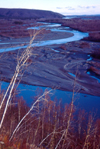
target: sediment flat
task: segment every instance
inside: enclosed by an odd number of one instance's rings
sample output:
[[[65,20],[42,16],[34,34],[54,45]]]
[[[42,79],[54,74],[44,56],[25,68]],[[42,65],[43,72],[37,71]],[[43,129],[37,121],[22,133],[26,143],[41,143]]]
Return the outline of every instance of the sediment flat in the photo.
[[[100,84],[97,79],[94,78],[90,76],[87,72],[90,68],[92,64],[93,67],[93,62],[97,63],[99,67],[95,66],[94,67],[98,70],[100,69],[100,60],[94,59],[90,61],[88,61],[88,55],[91,55],[95,49],[96,48],[100,45],[100,43],[94,43],[83,41],[76,41],[78,42],[73,42],[64,44],[59,46],[55,45],[43,47],[37,47],[29,49],[32,50],[33,54],[29,59],[30,64],[29,65],[25,71],[21,81],[23,83],[32,85],[49,87],[62,90],[79,92],[93,95],[98,96],[100,96]],[[15,50],[17,51],[7,52],[0,54],[0,76],[1,80],[8,81],[8,83],[11,79],[14,73],[17,63],[17,58],[19,53],[20,56],[24,49],[19,50],[21,51]],[[20,80],[20,74],[17,80],[17,81]]]
[[[32,55],[27,62],[28,66],[25,70],[22,79],[20,78],[21,74],[18,75],[17,81],[21,80],[22,83],[39,86],[51,87],[51,88],[63,90],[68,91],[72,91],[89,94],[97,96],[100,96],[100,56],[100,43],[98,42],[92,42],[83,40],[81,41],[77,41],[59,45],[46,46],[38,47],[31,47],[30,50],[32,51]],[[30,27],[34,25],[37,25],[35,21],[29,21],[29,24],[34,23],[31,25],[27,25],[27,21],[21,22],[17,22],[21,24],[19,28],[19,24],[16,24],[16,21],[12,20],[12,22],[8,20],[8,29],[7,26],[5,32],[3,32],[3,26],[4,28],[7,22],[6,20],[0,27],[1,30],[0,35],[0,49],[4,48],[5,49],[9,47],[19,46],[28,44],[33,35],[32,30],[30,32],[27,30],[27,26]],[[18,58],[22,53],[25,49],[21,49],[13,51],[6,52],[0,53],[0,76],[1,80],[10,82],[11,79],[15,71],[17,63]],[[64,32],[52,32],[49,30],[43,29],[42,31],[37,37],[34,41],[34,42],[38,42],[42,40],[44,41],[46,40],[66,38],[73,36],[73,34],[72,33]],[[21,34],[17,33],[18,29],[21,30]],[[11,34],[10,30],[14,31]],[[12,30],[13,25],[14,25],[14,29]],[[33,32],[36,32],[35,29]],[[19,72],[22,73],[24,72]]]

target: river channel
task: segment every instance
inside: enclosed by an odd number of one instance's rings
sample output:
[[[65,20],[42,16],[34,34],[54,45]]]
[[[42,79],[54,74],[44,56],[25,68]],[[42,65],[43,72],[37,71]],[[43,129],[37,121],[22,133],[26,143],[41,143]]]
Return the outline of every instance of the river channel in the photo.
[[[52,40],[38,41],[32,44],[32,47],[39,46],[43,46],[57,44],[63,44],[69,42],[76,41],[80,40],[85,37],[88,37],[88,33],[86,33],[80,32],[76,30],[72,30],[71,28],[67,27],[62,27],[61,24],[43,23],[43,25],[35,27],[27,28],[28,29],[33,29],[40,30],[41,28],[45,28],[47,30],[51,30],[53,32],[67,32],[75,34],[72,37],[60,39]],[[80,93],[77,93],[75,96],[75,103],[76,109],[85,109],[87,113],[91,111],[96,113],[97,117],[100,117],[99,112],[100,114],[100,97],[96,96],[89,95]],[[18,88],[19,90],[19,95],[24,97],[23,98],[27,101],[25,102],[30,106],[32,104],[34,96],[38,95],[37,94],[36,90],[38,90],[38,88],[43,91],[47,88],[46,87],[34,86],[22,84],[19,84]],[[50,95],[50,96],[53,101],[56,97],[58,101],[61,99],[63,104],[72,102],[71,101],[72,95],[73,93],[71,92],[58,90],[54,90],[52,95]],[[0,52],[10,51],[19,49],[20,48],[25,48],[28,46],[26,45],[22,46],[11,47],[4,49],[0,49]],[[5,82],[1,82],[1,89],[6,89],[9,84],[10,83]],[[8,44],[10,43],[5,43],[1,41],[0,40],[0,44]],[[56,51],[54,52],[58,52],[60,51]]]
[[[81,32],[76,30],[72,30],[71,28],[67,27],[62,27],[61,24],[47,23],[43,23],[44,25],[36,27],[31,27],[26,29],[40,30],[43,29],[43,28],[47,30],[51,30],[53,32],[68,32],[73,34],[73,36],[68,38],[59,39],[53,40],[38,41],[34,43],[33,41],[33,44],[30,46],[35,47],[44,46],[56,44],[63,44],[68,42],[77,41],[83,39],[84,37],[88,37],[88,33]],[[7,48],[0,49],[0,53],[3,52],[11,51],[16,50],[21,48],[25,48],[28,46],[26,45],[24,46],[19,46]],[[0,43],[1,45],[4,44],[9,44],[11,43],[7,42],[6,43],[1,41]]]

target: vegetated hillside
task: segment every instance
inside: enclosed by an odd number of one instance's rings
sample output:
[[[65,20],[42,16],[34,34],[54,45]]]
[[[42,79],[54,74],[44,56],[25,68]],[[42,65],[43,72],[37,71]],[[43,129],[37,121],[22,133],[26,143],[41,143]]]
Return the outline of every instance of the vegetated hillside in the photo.
[[[15,18],[13,19],[17,18],[20,19],[18,18],[23,19],[29,19],[27,18],[31,19],[32,17],[32,19],[41,18],[61,18],[64,16],[62,15],[61,14],[50,11],[41,10],[29,9],[14,9],[0,8],[0,18]]]

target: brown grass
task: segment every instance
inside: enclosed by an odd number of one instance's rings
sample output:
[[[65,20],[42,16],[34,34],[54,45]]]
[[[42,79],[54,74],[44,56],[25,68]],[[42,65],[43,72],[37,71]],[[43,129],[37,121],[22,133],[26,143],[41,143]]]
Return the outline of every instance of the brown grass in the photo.
[[[78,115],[75,115],[76,109],[73,103],[69,104],[67,104],[63,107],[60,101],[58,104],[56,101],[51,101],[49,95],[45,95],[46,100],[38,103],[37,104],[34,110],[31,111],[22,122],[20,126],[10,141],[9,140],[15,128],[26,113],[28,112],[29,108],[26,104],[22,97],[20,98],[16,97],[13,96],[12,102],[9,106],[3,125],[3,127],[0,132],[0,143],[2,147],[3,145],[3,149],[33,149],[44,148],[55,149],[53,148],[62,149],[67,149],[65,148],[72,149],[86,149],[84,148],[93,149],[99,149],[100,141],[100,122],[99,118],[95,123],[93,115],[91,115],[87,118],[85,111],[81,111],[81,109],[78,113],[77,111]],[[2,94],[1,92],[0,97],[2,97],[3,93]],[[36,101],[38,97],[36,97],[34,102]],[[2,112],[1,111],[0,114],[0,118],[2,114]],[[57,146],[58,142],[59,142],[59,145]],[[60,143],[59,141],[61,139]]]

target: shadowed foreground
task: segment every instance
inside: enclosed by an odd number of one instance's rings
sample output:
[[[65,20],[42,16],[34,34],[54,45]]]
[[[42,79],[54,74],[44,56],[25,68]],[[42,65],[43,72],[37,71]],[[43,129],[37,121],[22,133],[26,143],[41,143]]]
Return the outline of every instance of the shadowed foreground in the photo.
[[[94,149],[99,149],[100,147],[100,121],[99,119],[95,121],[95,119],[92,114],[88,114],[81,110],[77,111],[76,107],[74,106],[73,97],[71,102],[69,105],[67,104],[63,107],[60,101],[58,104],[56,100],[54,102],[49,99],[51,98],[47,94],[44,96],[45,100],[36,104],[34,109],[26,117],[22,122],[16,132],[13,134],[15,128],[20,121],[23,117],[29,110],[23,98],[18,98],[14,93],[12,97],[12,102],[9,106],[3,125],[3,126],[0,132],[0,148],[7,149],[11,148],[12,149],[47,149],[45,148],[52,149],[87,149],[85,148]],[[34,98],[33,102],[35,102],[38,98],[43,93],[39,91],[37,96],[35,97]],[[3,95],[3,91],[0,94],[0,99],[2,99]],[[1,117],[3,109],[5,105],[5,102],[4,105],[0,113],[0,117]],[[12,92],[15,93],[17,92]]]

